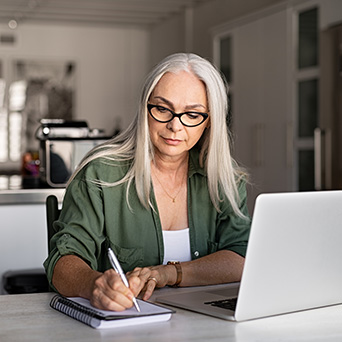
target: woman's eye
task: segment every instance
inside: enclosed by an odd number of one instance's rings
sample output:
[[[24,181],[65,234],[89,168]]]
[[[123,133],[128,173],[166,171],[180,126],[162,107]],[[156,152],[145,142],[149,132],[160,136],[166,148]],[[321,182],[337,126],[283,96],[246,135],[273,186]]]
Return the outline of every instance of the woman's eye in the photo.
[[[193,120],[194,120],[198,119],[200,115],[195,113],[188,113],[186,114],[188,119]]]
[[[161,106],[157,106],[159,107],[156,107],[159,112],[162,113],[169,113],[169,110],[166,108]]]

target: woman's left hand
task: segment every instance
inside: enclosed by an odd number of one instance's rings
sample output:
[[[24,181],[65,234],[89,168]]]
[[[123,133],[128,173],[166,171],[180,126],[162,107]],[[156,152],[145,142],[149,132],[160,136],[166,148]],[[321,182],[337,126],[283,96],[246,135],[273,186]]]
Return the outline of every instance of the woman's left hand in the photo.
[[[160,266],[155,266],[140,268],[136,268],[132,271],[127,273],[127,278],[134,277],[138,277],[144,284],[140,291],[143,300],[147,300],[151,297],[156,287],[160,288],[169,285],[170,278],[172,278],[172,268],[167,265],[158,265]]]

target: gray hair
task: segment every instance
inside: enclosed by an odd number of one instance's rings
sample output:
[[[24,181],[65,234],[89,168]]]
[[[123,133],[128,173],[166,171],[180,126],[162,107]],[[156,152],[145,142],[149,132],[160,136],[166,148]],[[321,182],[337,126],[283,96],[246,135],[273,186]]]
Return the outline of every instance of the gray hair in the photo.
[[[231,143],[227,127],[226,118],[228,107],[227,97],[228,87],[221,74],[209,61],[194,54],[178,53],[167,57],[154,68],[147,77],[143,88],[137,113],[133,121],[127,129],[107,142],[97,147],[86,156],[77,169],[69,182],[74,178],[75,174],[93,159],[103,157],[109,160],[128,160],[132,162],[131,168],[122,179],[114,183],[108,183],[98,180],[96,182],[103,185],[114,186],[128,182],[126,200],[129,206],[129,189],[134,181],[139,200],[147,208],[152,206],[150,201],[151,181],[151,162],[154,158],[153,147],[150,139],[148,121],[147,103],[152,92],[163,75],[168,72],[175,73],[186,71],[192,73],[205,84],[210,115],[210,124],[201,137],[200,165],[205,168],[207,172],[209,193],[214,207],[219,211],[219,203],[223,200],[221,196],[227,197],[235,213],[240,217],[244,217],[239,208],[239,200],[238,185],[242,177],[247,176],[237,165],[231,155]]]

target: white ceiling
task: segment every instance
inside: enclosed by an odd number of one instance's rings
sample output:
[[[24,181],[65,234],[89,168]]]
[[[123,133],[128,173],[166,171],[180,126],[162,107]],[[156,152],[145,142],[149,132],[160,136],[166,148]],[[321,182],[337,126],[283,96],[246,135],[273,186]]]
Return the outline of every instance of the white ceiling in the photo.
[[[0,23],[7,23],[14,19],[20,25],[21,22],[32,23],[46,22],[57,23],[76,23],[110,25],[152,25],[157,23],[168,17],[183,11],[187,7],[197,6],[204,2],[208,2],[213,0],[0,0]]]

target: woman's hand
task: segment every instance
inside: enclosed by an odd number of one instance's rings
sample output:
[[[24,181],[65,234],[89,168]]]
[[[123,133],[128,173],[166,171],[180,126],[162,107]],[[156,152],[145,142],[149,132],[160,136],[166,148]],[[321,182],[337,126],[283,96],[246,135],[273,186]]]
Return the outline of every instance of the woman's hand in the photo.
[[[133,297],[136,297],[144,288],[151,273],[150,268],[144,268],[129,277],[129,289],[124,285],[119,275],[112,269],[110,269],[103,273],[91,269],[87,263],[80,258],[74,255],[67,255],[60,258],[55,265],[52,282],[57,291],[64,296],[69,297],[76,297],[78,296],[89,299],[92,305],[100,309],[118,311],[122,311],[133,306]]]
[[[136,277],[140,279],[141,283],[145,281],[144,285],[139,292],[143,300],[148,300],[152,295],[156,287],[160,288],[165,286],[174,284],[177,276],[175,267],[171,265],[157,265],[159,266],[154,266],[142,268],[136,268],[132,271],[127,273],[127,277],[130,283]]]
[[[150,273],[149,269],[145,267],[144,271],[139,273],[139,276],[135,275],[130,276],[128,280],[129,282],[129,288],[124,285],[119,275],[112,269],[107,270],[94,281],[94,285],[91,294],[90,301],[92,305],[100,309],[118,311],[122,311],[133,306],[133,297],[136,297],[141,291],[145,285]]]
[[[61,294],[67,297],[73,297],[77,296],[88,298],[93,305],[101,309],[120,311],[132,307],[133,303],[132,299],[140,294],[143,300],[148,300],[151,296],[155,288],[175,284],[177,279],[177,271],[174,265],[161,265],[141,268],[137,268],[127,274],[129,285],[129,289],[123,284],[119,275],[112,269],[108,270],[104,273],[92,270],[87,263],[78,257],[73,255],[67,255],[60,258],[55,265],[52,282],[57,291]],[[180,286],[194,286],[216,284],[238,281],[240,281],[244,263],[244,258],[231,251],[219,251],[196,260],[182,263],[183,276]]]

